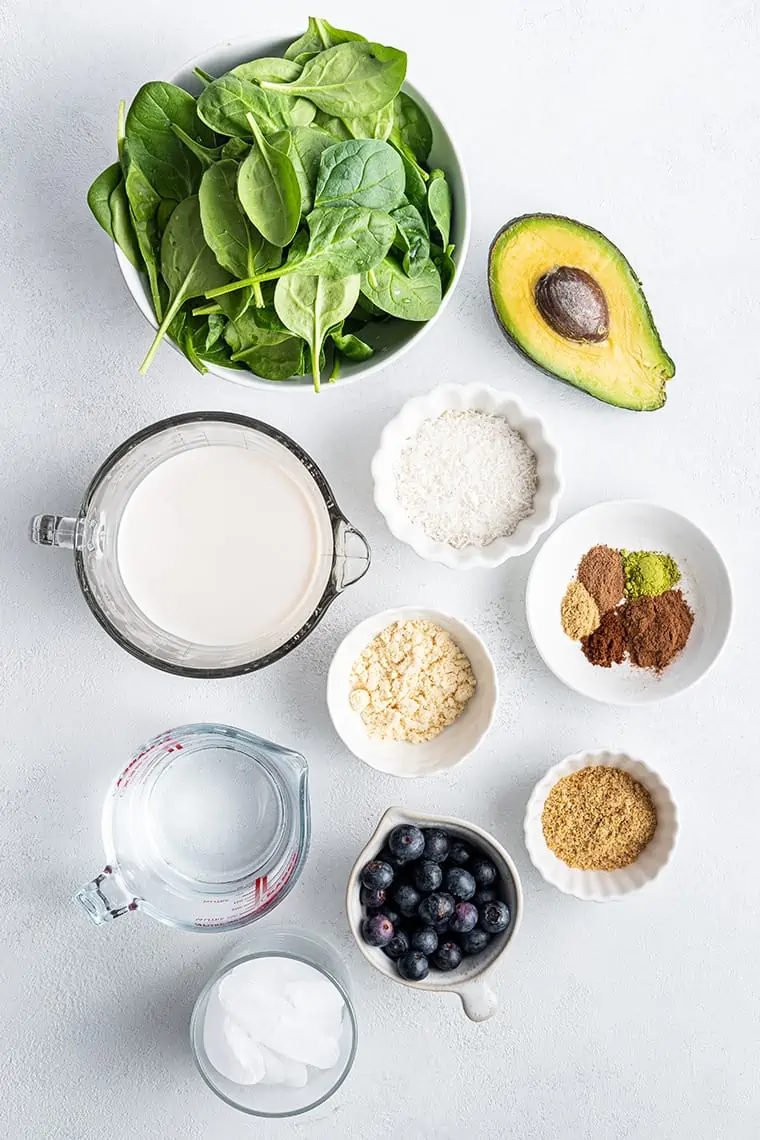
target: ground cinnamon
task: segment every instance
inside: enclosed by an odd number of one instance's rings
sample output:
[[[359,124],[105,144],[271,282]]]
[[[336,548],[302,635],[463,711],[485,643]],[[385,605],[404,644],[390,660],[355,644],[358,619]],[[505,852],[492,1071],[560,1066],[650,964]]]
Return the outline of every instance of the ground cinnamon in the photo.
[[[583,652],[591,664],[609,668],[615,663],[621,663],[626,658],[626,636],[620,611],[616,610],[610,610],[602,616],[599,627],[588,636],[582,639],[581,644]]]
[[[680,590],[671,590],[657,596],[643,596],[630,601],[620,610],[627,648],[632,664],[660,672],[668,666],[686,644],[694,621],[694,615]]]
[[[620,552],[605,545],[598,545],[591,548],[583,557],[579,565],[577,575],[578,579],[595,600],[602,614],[614,608],[623,598],[625,582],[622,558]]]

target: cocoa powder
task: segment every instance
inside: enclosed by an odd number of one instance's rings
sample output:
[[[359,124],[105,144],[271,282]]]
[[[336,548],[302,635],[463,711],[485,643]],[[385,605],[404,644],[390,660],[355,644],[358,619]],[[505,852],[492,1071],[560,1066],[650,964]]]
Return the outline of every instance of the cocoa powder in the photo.
[[[657,596],[643,596],[627,602],[620,612],[627,650],[634,665],[660,672],[667,667],[684,647],[688,639],[694,620],[694,615],[684,598],[680,590],[671,590]]]
[[[617,610],[610,610],[602,616],[599,627],[589,635],[581,640],[582,651],[591,664],[610,669],[613,663],[621,663],[626,658],[626,636],[621,616],[621,612]]]
[[[605,545],[598,545],[591,548],[583,557],[579,565],[577,575],[578,579],[595,600],[602,614],[614,608],[623,598],[625,582],[622,558],[620,552]]]

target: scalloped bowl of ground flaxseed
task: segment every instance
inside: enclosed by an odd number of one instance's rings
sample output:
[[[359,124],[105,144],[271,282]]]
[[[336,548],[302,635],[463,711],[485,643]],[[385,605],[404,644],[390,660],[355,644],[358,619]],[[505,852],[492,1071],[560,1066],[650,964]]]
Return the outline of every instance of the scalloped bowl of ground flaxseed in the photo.
[[[524,824],[525,842],[531,861],[545,880],[563,892],[585,901],[603,902],[617,900],[640,889],[658,877],[672,856],[679,827],[677,808],[669,788],[658,774],[641,761],[619,752],[602,751],[578,753],[567,758],[552,768],[535,787],[528,802]],[[551,792],[562,779],[593,767],[611,768],[625,773],[645,789],[656,817],[653,834],[636,858],[627,865],[614,870],[586,870],[569,865],[556,855],[547,842],[544,823],[544,809]]]

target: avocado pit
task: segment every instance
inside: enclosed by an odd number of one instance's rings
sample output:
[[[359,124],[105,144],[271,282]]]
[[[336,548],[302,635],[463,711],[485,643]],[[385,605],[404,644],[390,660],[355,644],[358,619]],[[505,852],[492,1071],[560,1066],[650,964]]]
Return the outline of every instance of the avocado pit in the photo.
[[[546,322],[556,333],[568,340],[597,343],[605,340],[609,332],[609,310],[606,297],[600,286],[589,273],[579,268],[568,266],[559,266],[550,270],[539,279],[535,287],[535,300],[539,311]]]

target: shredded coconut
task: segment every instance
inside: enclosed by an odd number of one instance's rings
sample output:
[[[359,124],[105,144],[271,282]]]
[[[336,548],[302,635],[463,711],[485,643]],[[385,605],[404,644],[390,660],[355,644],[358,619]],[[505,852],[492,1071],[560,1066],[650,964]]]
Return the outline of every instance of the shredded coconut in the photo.
[[[484,547],[500,537],[511,535],[522,520],[532,514],[537,485],[537,458],[521,435],[501,416],[468,410],[456,412],[448,411],[424,422],[402,450],[395,472],[396,494],[410,521],[422,528],[429,538],[459,549],[469,545]]]

